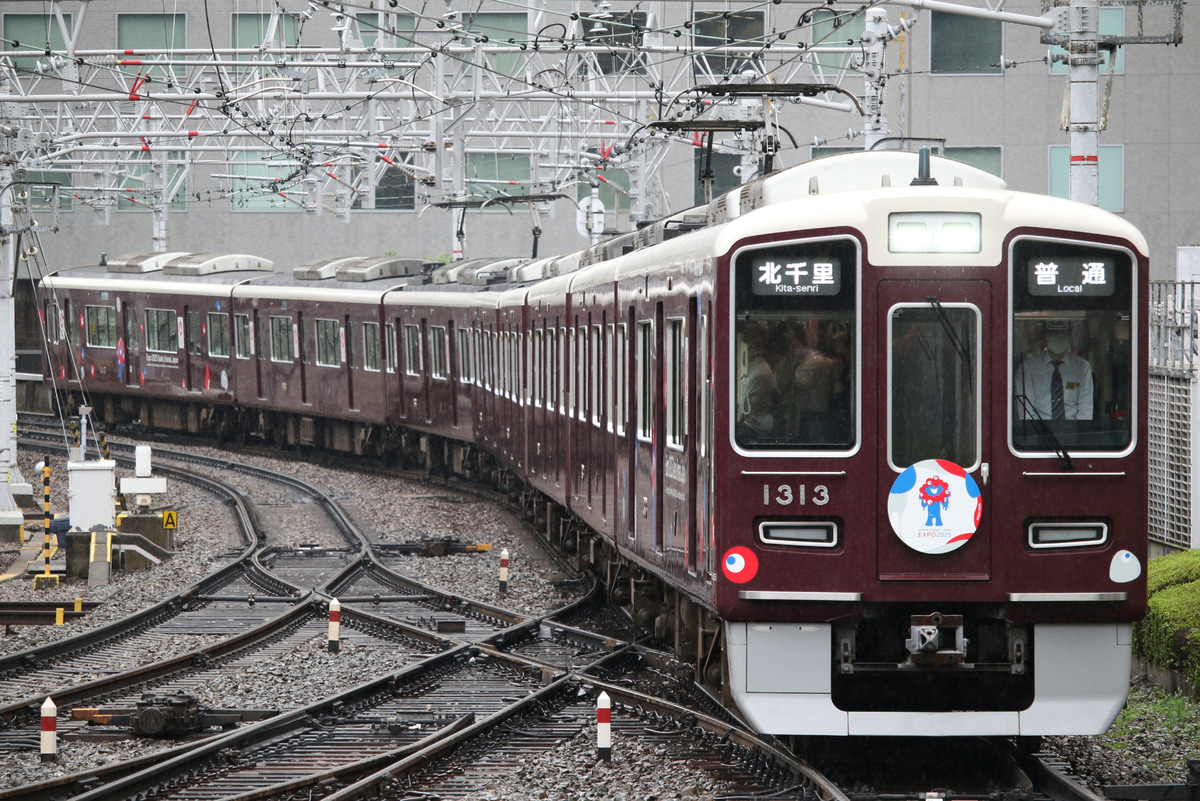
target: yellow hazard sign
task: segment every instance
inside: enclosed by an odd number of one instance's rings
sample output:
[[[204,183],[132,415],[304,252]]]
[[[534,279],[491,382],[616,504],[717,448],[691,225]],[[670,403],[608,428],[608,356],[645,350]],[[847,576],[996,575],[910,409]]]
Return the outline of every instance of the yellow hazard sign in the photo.
[[[164,511],[162,517],[162,525],[164,529],[176,529],[178,522],[178,512],[173,510],[168,511]]]

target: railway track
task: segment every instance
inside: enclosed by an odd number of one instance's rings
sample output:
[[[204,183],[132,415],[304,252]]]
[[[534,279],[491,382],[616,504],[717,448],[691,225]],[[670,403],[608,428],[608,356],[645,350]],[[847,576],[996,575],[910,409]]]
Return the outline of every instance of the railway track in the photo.
[[[340,505],[295,478],[282,476],[295,497],[324,510],[342,544],[275,545],[263,533],[255,503],[239,514],[250,530],[241,560],[164,604],[164,613],[228,619],[207,632],[217,642],[154,667],[157,675],[136,679],[130,670],[77,687],[52,685],[62,716],[85,703],[129,708],[147,689],[161,695],[199,692],[218,672],[278,659],[301,644],[322,640],[329,598],[339,598],[346,642],[370,652],[405,653],[409,662],[381,676],[361,676],[355,687],[308,705],[277,704],[266,720],[242,722],[233,732],[197,732],[188,742],[105,767],[0,792],[0,798],[310,798],[317,794],[329,798],[467,798],[542,756],[575,747],[595,731],[595,696],[603,689],[613,700],[613,734],[622,741],[638,741],[716,778],[733,794],[779,798],[866,799],[897,795],[876,790],[847,792],[772,741],[756,737],[692,679],[690,666],[636,642],[637,634],[598,603],[594,586],[563,608],[541,616],[522,615],[417,582],[387,568],[388,554],[377,554]],[[223,460],[157,451],[156,465],[196,479],[199,472],[246,471]],[[28,748],[35,705],[32,696],[0,710],[13,749]],[[1042,794],[1031,780],[1002,791],[1016,798],[1093,801],[1070,781]],[[63,737],[105,735],[103,727],[71,723]],[[276,481],[277,474],[250,468],[253,482]],[[43,656],[13,655],[18,662],[50,661],[49,650]],[[254,634],[221,631],[220,626],[247,626]]]

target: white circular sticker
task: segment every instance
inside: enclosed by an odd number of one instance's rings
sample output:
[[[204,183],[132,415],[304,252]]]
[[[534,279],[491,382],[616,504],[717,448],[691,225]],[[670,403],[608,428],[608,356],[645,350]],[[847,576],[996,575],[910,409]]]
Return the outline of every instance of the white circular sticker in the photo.
[[[981,517],[982,505],[981,493],[975,481],[960,465],[944,460],[924,460],[909,467],[898,476],[891,489],[888,501],[889,520],[895,533],[910,548],[925,554],[943,554],[956,550],[966,543],[976,531]]]

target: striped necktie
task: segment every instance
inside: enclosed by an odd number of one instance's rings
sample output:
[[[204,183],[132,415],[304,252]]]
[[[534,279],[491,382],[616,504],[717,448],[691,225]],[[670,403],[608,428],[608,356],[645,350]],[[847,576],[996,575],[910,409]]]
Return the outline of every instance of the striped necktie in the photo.
[[[1061,361],[1052,361],[1054,371],[1051,378],[1050,389],[1052,418],[1056,420],[1061,420],[1065,418],[1063,383],[1060,371]]]

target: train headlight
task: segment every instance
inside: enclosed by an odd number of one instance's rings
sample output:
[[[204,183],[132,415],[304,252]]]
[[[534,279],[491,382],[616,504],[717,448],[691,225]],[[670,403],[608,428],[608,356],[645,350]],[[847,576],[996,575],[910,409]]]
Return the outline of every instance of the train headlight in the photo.
[[[1108,527],[1104,522],[1041,522],[1028,524],[1028,540],[1030,547],[1037,549],[1054,548],[1063,548],[1100,545],[1107,541]]]
[[[830,548],[838,545],[838,525],[831,521],[773,521],[759,523],[759,538],[765,544]]]
[[[980,253],[982,244],[981,225],[981,215],[977,213],[959,212],[897,212],[889,214],[888,231],[888,251],[895,253]]]

